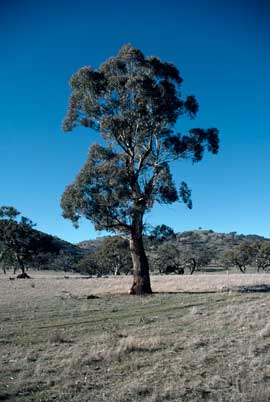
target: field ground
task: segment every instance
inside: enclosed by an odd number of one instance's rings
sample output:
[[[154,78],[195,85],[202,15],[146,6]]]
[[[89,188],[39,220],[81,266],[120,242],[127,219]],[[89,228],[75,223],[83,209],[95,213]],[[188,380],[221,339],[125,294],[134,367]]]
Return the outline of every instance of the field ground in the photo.
[[[0,273],[0,401],[17,402],[48,402],[52,401],[77,402],[189,402],[193,401],[238,402],[270,402],[270,274],[230,274],[182,276],[152,276],[154,294],[146,297],[137,297],[126,295],[131,283],[131,277],[87,279],[72,275],[65,279],[61,273],[32,273],[32,280],[11,280]]]

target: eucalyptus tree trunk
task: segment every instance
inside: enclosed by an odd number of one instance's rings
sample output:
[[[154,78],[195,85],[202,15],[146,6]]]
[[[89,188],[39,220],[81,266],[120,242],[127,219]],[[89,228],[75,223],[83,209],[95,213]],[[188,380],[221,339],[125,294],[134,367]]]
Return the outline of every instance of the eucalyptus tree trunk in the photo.
[[[133,265],[133,282],[132,286],[130,290],[130,294],[135,295],[151,294],[152,292],[150,281],[149,266],[147,257],[145,252],[142,235],[142,214],[133,222],[133,230],[131,231],[130,244],[130,248]]]
[[[0,263],[3,258],[4,258],[5,252],[1,252],[0,255]],[[6,273],[5,263],[3,263],[2,268],[5,275]]]
[[[132,258],[133,266],[133,282],[132,286],[130,290],[130,294],[138,295],[147,294],[151,294],[152,292],[150,281],[149,268],[148,260],[147,259],[144,248],[143,241],[142,237],[135,237],[130,239],[130,249]]]
[[[23,262],[19,255],[16,255],[16,259],[20,270],[21,270],[22,274],[25,275],[25,267]],[[14,267],[14,275],[16,272],[16,267]]]

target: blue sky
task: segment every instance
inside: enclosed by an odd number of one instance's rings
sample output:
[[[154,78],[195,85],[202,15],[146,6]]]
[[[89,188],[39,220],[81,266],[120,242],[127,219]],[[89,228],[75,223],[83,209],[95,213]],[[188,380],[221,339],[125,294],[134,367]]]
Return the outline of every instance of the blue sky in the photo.
[[[81,66],[90,65],[95,68],[108,57],[115,55],[123,44],[130,43],[139,48],[147,55],[155,55],[176,65],[184,79],[183,94],[195,94],[200,104],[198,119],[178,121],[177,129],[181,131],[193,127],[217,127],[220,131],[220,153],[216,156],[206,156],[200,164],[180,163],[173,166],[176,183],[185,180],[191,188],[194,207],[191,211],[181,204],[153,208],[146,221],[153,225],[165,223],[173,227],[176,232],[200,227],[224,232],[255,233],[270,237],[270,195],[269,172],[270,136],[269,110],[270,106],[270,8],[267,1],[216,1],[212,0],[182,1],[110,1],[96,2],[90,0],[37,2],[33,0],[1,0],[0,5],[0,74],[1,80],[0,103],[0,181],[0,205],[13,205],[37,224],[37,228],[73,242],[98,236],[90,222],[83,222],[78,230],[61,217],[60,199],[65,186],[71,182],[85,161],[88,147],[99,135],[82,128],[70,133],[62,133],[61,123],[65,115],[70,90],[68,84],[70,76]]]

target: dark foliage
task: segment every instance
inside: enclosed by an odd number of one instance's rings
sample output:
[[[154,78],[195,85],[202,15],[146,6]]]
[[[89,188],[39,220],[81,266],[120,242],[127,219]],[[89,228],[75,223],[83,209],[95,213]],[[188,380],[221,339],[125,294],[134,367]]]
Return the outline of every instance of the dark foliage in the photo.
[[[20,216],[20,212],[13,207],[4,207],[6,206],[0,208],[0,262],[5,273],[8,268],[13,267],[15,273],[18,268],[23,272],[21,277],[25,277],[25,271],[29,265],[36,266],[41,259],[43,266],[45,261],[43,256],[48,255],[51,259],[51,256],[56,254],[59,250],[54,243],[54,238],[51,236],[40,232],[34,229],[34,225],[32,221],[24,216]]]
[[[160,240],[162,241],[167,239],[167,240],[175,237],[175,233],[174,233],[173,229],[168,226],[164,224],[160,225],[159,225],[152,229],[150,235],[150,239],[152,240],[157,239],[155,240]]]

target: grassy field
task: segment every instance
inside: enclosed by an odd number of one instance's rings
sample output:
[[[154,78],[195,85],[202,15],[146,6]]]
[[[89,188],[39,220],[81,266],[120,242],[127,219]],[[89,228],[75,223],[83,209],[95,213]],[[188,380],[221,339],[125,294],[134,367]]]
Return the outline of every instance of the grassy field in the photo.
[[[248,275],[232,274],[181,276],[154,276],[152,281],[155,294],[147,297],[136,297],[126,295],[131,282],[131,277],[88,279],[72,275],[65,279],[62,274],[30,273],[34,279],[9,281],[8,276],[0,275],[0,401],[19,402],[44,401],[87,402],[137,402],[205,401],[228,402],[239,401],[262,402],[270,401],[270,274]]]

